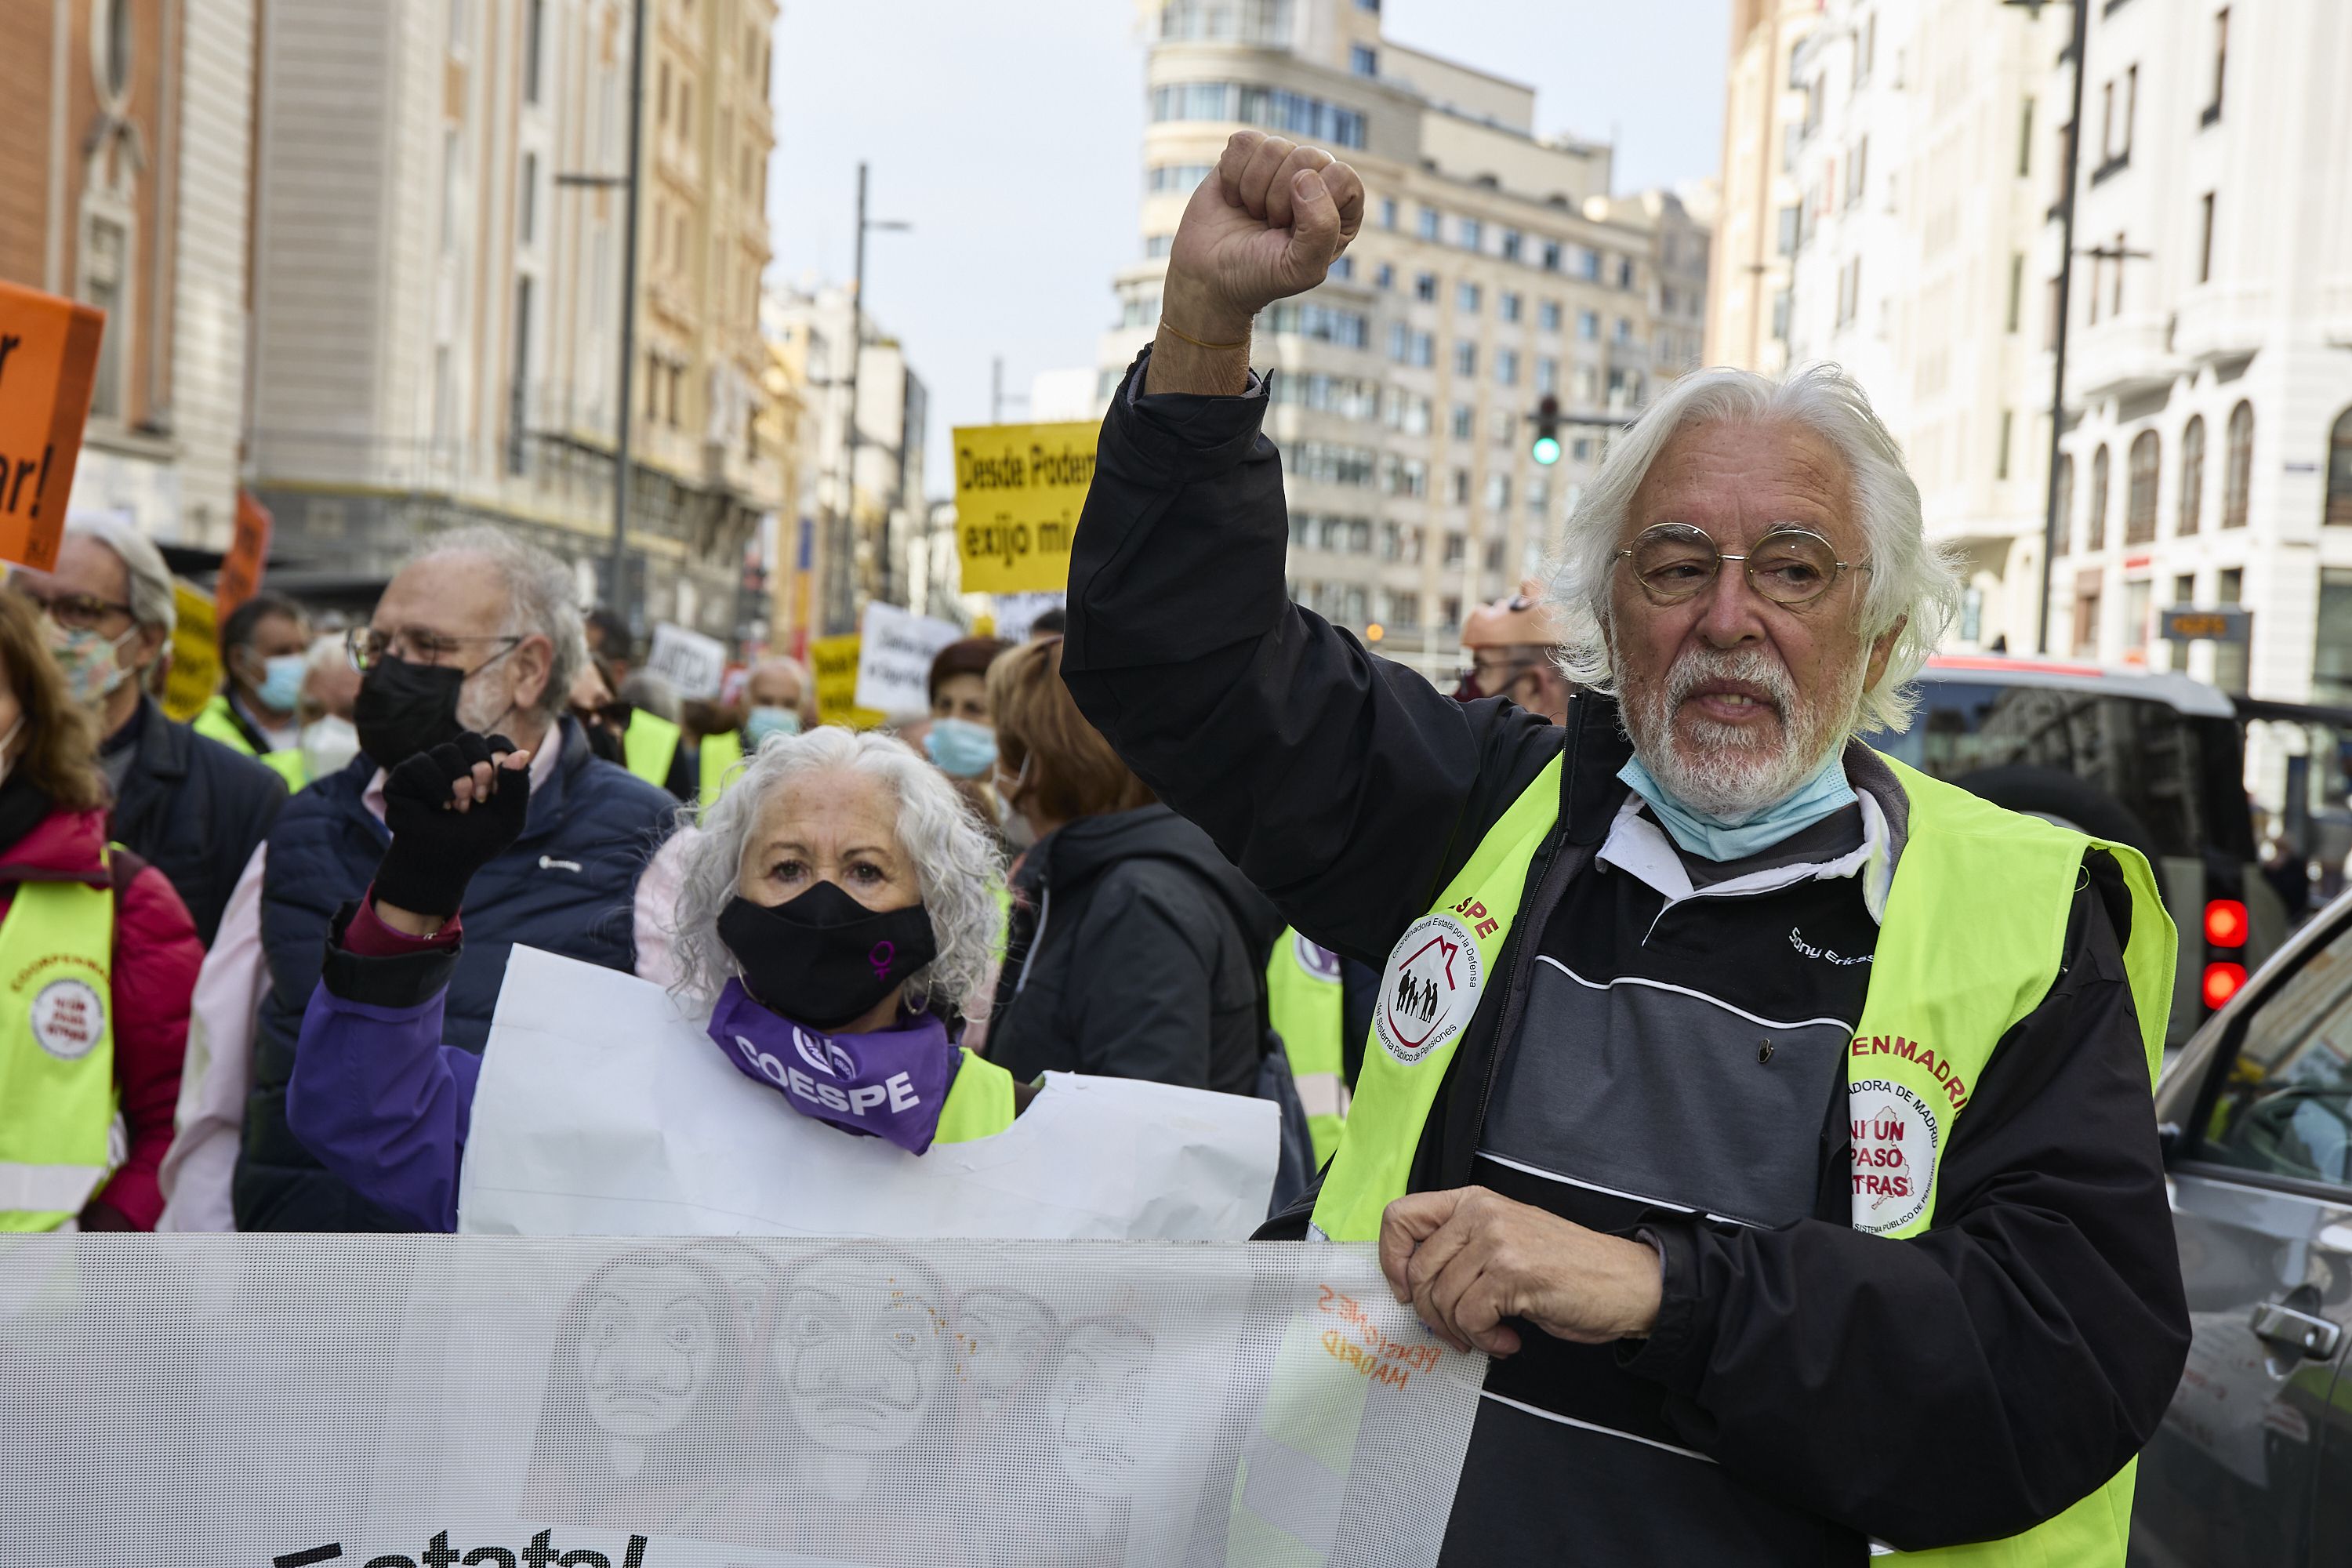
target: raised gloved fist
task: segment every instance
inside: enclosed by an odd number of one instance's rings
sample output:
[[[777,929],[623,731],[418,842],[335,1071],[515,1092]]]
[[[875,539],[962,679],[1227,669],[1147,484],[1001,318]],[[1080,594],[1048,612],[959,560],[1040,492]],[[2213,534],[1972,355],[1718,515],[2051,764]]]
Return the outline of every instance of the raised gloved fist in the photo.
[[[1256,313],[1273,301],[1319,284],[1361,228],[1366,203],[1364,185],[1353,169],[1323,150],[1256,131],[1242,131],[1231,137],[1213,172],[1198,186],[1184,213],[1171,249],[1161,308],[1165,320],[1192,338],[1220,344],[1245,339]]]
[[[522,832],[530,805],[529,754],[505,736],[469,733],[411,756],[388,774],[384,784],[385,819],[393,837],[374,877],[374,896],[379,904],[445,921],[457,912],[471,877],[516,841]]]

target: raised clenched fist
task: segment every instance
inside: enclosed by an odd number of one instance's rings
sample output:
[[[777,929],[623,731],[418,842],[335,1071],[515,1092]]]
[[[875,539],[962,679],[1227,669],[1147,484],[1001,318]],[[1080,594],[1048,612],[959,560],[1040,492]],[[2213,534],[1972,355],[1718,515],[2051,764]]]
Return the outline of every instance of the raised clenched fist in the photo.
[[[1276,300],[1304,291],[1320,282],[1362,226],[1365,190],[1354,170],[1325,151],[1252,130],[1231,137],[1213,174],[1200,184],[1190,201],[1171,247],[1162,298],[1162,320],[1179,331],[1207,343],[1226,344],[1246,340],[1254,316]]]

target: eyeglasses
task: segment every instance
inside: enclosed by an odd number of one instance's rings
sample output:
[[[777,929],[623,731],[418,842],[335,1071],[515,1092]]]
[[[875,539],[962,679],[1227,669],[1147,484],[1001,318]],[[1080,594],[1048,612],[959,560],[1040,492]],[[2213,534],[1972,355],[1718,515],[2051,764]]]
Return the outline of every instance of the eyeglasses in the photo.
[[[41,608],[60,628],[71,630],[101,630],[109,616],[134,616],[132,606],[82,594],[47,595],[25,576],[12,574],[7,581],[10,590]]]
[[[1457,681],[1474,686],[1482,696],[1494,696],[1505,692],[1523,676],[1539,668],[1543,661],[1539,658],[1486,658],[1474,656],[1472,661],[1458,668]]]
[[[1870,571],[1870,564],[1838,561],[1834,547],[1822,534],[1793,525],[1774,526],[1745,553],[1721,552],[1711,536],[1693,524],[1669,522],[1653,526],[1614,557],[1631,562],[1638,583],[1653,604],[1668,606],[1687,602],[1714,584],[1724,562],[1741,562],[1747,583],[1763,598],[1784,606],[1804,605],[1824,595],[1848,570]]]
[[[500,643],[506,645],[477,669],[519,647],[527,637],[521,635],[446,636],[413,629],[383,634],[370,626],[353,626],[345,635],[346,647],[353,668],[364,673],[389,657],[425,666],[438,666],[455,656],[465,644]]]

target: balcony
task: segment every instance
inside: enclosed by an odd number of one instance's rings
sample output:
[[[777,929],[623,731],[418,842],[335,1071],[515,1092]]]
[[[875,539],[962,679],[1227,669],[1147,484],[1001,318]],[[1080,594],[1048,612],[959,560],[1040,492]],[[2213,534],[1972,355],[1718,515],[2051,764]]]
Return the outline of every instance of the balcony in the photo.
[[[2075,404],[2136,395],[2165,387],[2191,367],[2173,347],[2172,318],[2166,312],[2145,309],[2103,319],[2098,325],[2078,330],[2070,344],[2069,401]]]

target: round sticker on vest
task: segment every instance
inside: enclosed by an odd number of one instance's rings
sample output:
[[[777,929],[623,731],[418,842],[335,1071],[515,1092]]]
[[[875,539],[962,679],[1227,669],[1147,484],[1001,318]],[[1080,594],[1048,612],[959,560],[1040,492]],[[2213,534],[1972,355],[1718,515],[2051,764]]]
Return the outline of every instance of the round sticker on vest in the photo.
[[[1335,983],[1340,979],[1341,966],[1338,955],[1294,931],[1292,935],[1294,958],[1299,968],[1310,978],[1319,982]]]
[[[1852,1158],[1852,1224],[1858,1230],[1884,1236],[1911,1224],[1927,1211],[1936,1170],[1939,1127],[1930,1103],[1904,1084],[1874,1078],[1850,1085],[1849,1110]]]
[[[1427,914],[1411,927],[1391,951],[1382,973],[1382,989],[1375,1014],[1375,1031],[1384,1049],[1401,1064],[1412,1065],[1457,1036],[1469,1021],[1476,1006],[1483,978],[1479,951],[1467,926],[1448,912]]]
[[[62,1061],[78,1061],[97,1047],[106,1028],[105,1003],[95,987],[78,978],[62,978],[49,982],[35,995],[30,1011],[31,1030],[37,1044],[51,1056]]]

